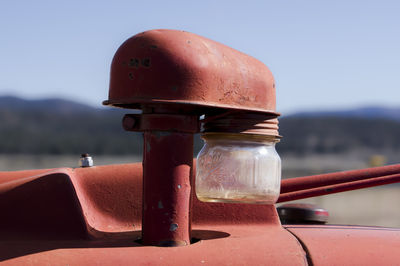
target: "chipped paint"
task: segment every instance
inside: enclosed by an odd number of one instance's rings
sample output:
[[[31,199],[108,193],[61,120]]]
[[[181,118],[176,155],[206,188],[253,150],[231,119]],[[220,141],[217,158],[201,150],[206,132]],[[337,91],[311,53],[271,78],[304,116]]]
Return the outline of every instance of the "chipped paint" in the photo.
[[[142,66],[146,68],[150,67],[151,65],[151,59],[149,58],[143,58],[141,61]]]
[[[131,67],[138,68],[139,66],[139,61],[140,63],[139,59],[135,58],[131,58],[129,62],[129,66]]]
[[[168,230],[172,231],[176,231],[178,228],[178,224],[174,223],[173,222],[170,226],[170,229]]]

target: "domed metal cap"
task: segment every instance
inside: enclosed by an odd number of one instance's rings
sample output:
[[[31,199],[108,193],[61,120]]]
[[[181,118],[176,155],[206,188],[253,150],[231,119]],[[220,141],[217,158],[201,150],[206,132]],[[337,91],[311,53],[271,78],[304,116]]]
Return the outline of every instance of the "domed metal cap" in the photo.
[[[137,109],[146,104],[161,103],[246,110],[275,114],[276,102],[274,79],[270,71],[263,63],[256,59],[224,45],[192,33],[174,30],[151,30],[136,35],[124,42],[117,51],[112,62],[110,83],[109,98],[104,104],[120,107]]]

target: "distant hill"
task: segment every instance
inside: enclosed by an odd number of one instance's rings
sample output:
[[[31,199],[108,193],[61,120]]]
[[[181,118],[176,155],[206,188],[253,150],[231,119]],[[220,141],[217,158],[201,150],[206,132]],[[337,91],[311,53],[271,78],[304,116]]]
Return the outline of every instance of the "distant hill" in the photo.
[[[279,152],[284,153],[306,154],[315,153],[344,153],[354,151],[374,151],[375,153],[400,152],[400,121],[389,119],[363,118],[324,116],[312,116],[308,117],[296,116],[291,117],[280,119],[280,133],[283,137],[278,147]]]
[[[0,110],[17,111],[52,111],[58,114],[72,114],[82,112],[95,112],[99,110],[98,108],[94,108],[90,106],[67,100],[54,98],[55,99],[49,99],[27,100],[12,96],[2,96],[0,99]]]
[[[388,119],[393,120],[400,121],[400,108],[389,108],[374,106],[369,106],[371,107],[366,107],[354,109],[346,110],[324,111],[319,111],[299,112],[287,117],[337,117],[354,118],[377,119]]]
[[[138,153],[142,147],[141,137],[140,133],[125,132],[122,128],[121,121],[124,113],[130,113],[130,110],[97,108],[61,99],[27,100],[9,96],[0,98],[0,153],[55,154],[77,154],[84,153],[107,154],[123,154]]]
[[[103,154],[141,154],[143,143],[141,133],[125,132],[122,128],[121,121],[124,114],[133,111],[113,108],[96,108],[70,101],[60,99],[26,100],[15,97],[7,96],[0,98],[0,154],[22,153],[31,154],[78,154],[82,153]],[[276,146],[280,154],[290,153],[295,154],[326,153],[343,153],[355,150],[371,150],[375,152],[400,151],[400,109],[393,109],[373,107],[344,111],[330,112],[304,112],[280,118],[280,133],[283,137],[282,142]],[[198,136],[195,136],[195,154],[201,148],[202,142]]]

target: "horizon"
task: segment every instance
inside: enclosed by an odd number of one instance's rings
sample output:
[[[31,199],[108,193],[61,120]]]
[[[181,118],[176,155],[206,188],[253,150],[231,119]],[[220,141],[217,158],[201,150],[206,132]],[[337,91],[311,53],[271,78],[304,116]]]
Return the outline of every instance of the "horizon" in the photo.
[[[332,112],[335,113],[347,112],[356,111],[367,109],[381,109],[393,111],[400,111],[400,104],[392,106],[385,105],[369,104],[364,104],[366,105],[353,106],[337,108],[327,108],[307,109],[292,111],[294,112],[281,113],[281,118],[282,116],[286,117],[296,115],[309,115],[321,113],[328,114]],[[15,95],[8,94],[2,95],[0,93],[0,100],[7,98],[13,98],[18,100],[35,102],[36,101],[53,101],[51,100],[57,101],[59,100],[72,103],[73,104],[77,104],[96,109],[122,109],[116,107],[100,105],[92,105],[88,103],[82,101],[78,101],[74,99],[70,99],[61,97],[52,97],[30,98],[22,97]]]

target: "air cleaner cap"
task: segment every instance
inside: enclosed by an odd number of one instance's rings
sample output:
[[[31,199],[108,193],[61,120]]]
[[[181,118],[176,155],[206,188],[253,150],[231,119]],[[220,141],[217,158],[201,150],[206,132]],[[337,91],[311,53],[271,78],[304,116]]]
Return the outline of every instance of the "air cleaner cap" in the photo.
[[[298,204],[285,204],[277,208],[278,213],[282,224],[324,224],[328,221],[329,215],[328,211],[317,206],[313,204],[297,203]]]
[[[124,42],[114,56],[111,67],[109,99],[103,104],[126,108],[140,109],[143,104],[170,104],[190,106],[198,106],[245,110],[276,114],[276,100],[274,79],[269,69],[261,61],[222,44],[189,32],[174,30],[151,30],[136,35]]]

